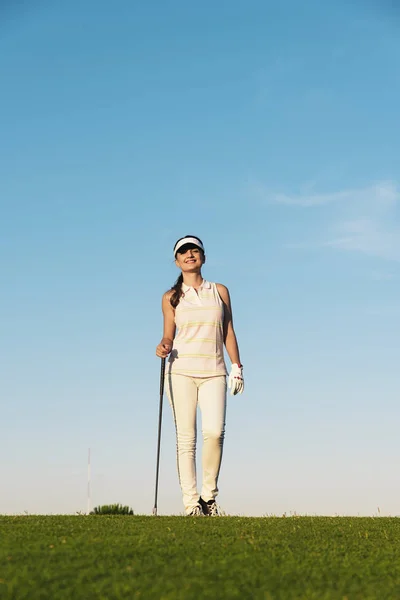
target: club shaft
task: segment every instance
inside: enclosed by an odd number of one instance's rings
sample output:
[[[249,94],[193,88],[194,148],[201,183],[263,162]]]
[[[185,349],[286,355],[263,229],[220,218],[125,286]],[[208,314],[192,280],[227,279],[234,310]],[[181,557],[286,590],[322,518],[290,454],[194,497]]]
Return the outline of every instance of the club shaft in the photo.
[[[161,444],[162,411],[163,405],[164,383],[165,371],[165,367],[166,359],[162,357],[161,362],[160,385],[160,400],[159,409],[158,432],[157,452],[156,471],[155,497],[153,512],[154,515],[157,515],[158,489],[159,475],[160,450]]]

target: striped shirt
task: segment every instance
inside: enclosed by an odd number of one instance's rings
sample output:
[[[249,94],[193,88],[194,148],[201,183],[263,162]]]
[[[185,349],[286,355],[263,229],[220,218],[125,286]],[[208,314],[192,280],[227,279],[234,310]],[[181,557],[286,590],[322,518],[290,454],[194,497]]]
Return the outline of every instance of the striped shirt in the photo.
[[[224,306],[217,289],[216,284],[203,280],[202,286],[197,290],[182,283],[183,294],[175,311],[175,322],[177,330],[169,360],[169,368],[167,372],[202,378],[227,374],[224,356]]]

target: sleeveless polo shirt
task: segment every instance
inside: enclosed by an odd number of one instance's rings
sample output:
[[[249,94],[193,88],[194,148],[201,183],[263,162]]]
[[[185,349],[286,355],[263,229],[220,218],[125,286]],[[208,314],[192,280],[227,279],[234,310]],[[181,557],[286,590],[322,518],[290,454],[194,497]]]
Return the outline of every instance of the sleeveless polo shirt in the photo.
[[[197,290],[182,283],[183,294],[175,310],[175,322],[177,330],[169,360],[168,372],[171,373],[203,378],[222,375],[227,375],[224,357],[224,334],[223,330],[224,314],[224,306],[217,289],[216,284],[203,280],[202,286]]]

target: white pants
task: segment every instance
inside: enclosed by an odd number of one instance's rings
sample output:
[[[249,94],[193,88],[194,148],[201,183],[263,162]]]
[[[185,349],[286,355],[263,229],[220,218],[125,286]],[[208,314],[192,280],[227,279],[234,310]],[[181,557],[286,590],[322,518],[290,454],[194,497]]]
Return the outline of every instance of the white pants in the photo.
[[[197,489],[196,464],[197,412],[197,404],[200,408],[202,417],[203,448],[202,453],[202,467],[203,475],[201,496],[203,500],[207,501],[215,498],[218,493],[217,483],[220,469],[225,431],[226,401],[226,376],[218,376],[207,378],[194,378],[189,376],[174,374],[166,374],[166,393],[173,412],[177,438],[177,452],[178,474],[183,497],[183,502],[187,515],[198,504],[199,496]]]

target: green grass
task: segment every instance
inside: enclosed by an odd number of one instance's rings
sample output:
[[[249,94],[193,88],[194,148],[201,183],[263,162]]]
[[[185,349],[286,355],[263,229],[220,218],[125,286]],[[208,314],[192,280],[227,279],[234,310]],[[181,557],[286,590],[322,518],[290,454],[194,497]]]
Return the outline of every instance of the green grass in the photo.
[[[335,517],[243,518],[239,517],[207,518],[120,516],[20,516],[16,517],[0,517],[0,598],[20,600],[59,599],[77,600],[150,599],[239,599],[370,600],[400,600],[400,520],[395,518],[349,518]]]

